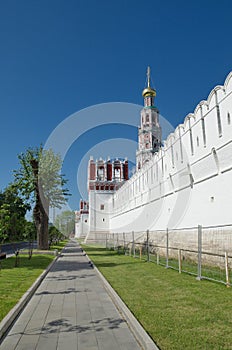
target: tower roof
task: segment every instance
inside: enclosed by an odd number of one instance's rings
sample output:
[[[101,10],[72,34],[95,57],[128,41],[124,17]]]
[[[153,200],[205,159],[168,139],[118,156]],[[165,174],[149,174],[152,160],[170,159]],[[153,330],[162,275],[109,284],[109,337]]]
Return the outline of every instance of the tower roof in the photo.
[[[155,97],[156,95],[156,90],[150,86],[150,79],[151,81],[150,74],[150,68],[148,65],[147,72],[147,87],[143,90],[142,95],[144,98],[150,96],[151,96]]]

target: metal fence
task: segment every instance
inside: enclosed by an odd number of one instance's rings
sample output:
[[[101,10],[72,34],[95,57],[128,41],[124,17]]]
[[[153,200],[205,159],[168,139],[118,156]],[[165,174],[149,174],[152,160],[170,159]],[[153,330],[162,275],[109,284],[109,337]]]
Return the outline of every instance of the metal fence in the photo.
[[[200,224],[197,228],[169,229],[157,231],[150,231],[115,233],[108,233],[106,236],[106,248],[123,249],[125,254],[152,262],[162,266],[176,270],[180,273],[188,273],[196,276],[198,280],[205,279],[223,283],[229,287],[232,285],[232,225],[222,226],[202,227]]]

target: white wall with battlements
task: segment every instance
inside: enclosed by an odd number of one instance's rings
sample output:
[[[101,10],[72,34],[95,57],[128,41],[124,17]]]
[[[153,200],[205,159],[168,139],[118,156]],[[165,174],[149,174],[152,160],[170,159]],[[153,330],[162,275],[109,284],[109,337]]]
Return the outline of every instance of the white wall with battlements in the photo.
[[[186,116],[184,120],[167,139],[162,147],[143,168],[136,172],[116,193],[109,197],[108,201],[109,227],[112,232],[126,232],[132,230],[138,231],[147,229],[154,230],[169,228],[187,228],[194,227],[199,224],[207,226],[232,224],[232,84],[232,71],[228,76],[223,86],[216,86],[211,92],[207,100],[199,103],[194,112]]]

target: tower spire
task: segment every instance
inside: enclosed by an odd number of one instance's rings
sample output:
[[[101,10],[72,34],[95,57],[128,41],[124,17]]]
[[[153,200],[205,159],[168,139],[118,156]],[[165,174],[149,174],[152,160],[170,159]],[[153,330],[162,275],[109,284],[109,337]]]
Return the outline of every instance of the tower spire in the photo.
[[[148,66],[147,69],[147,84],[149,88],[150,86],[150,66]]]
[[[143,90],[142,95],[144,99],[144,106],[147,107],[154,107],[154,99],[156,95],[156,91],[155,89],[151,87],[151,70],[149,65],[147,68],[147,87]]]

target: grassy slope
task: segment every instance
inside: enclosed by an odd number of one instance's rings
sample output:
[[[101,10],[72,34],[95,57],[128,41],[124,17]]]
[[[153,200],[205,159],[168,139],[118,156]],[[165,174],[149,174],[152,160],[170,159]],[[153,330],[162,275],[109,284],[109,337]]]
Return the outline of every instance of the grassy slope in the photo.
[[[206,281],[197,282],[194,277],[184,274],[179,275],[176,271],[159,266],[152,263],[140,262],[139,260],[124,256],[111,251],[105,251],[104,249],[84,246],[88,254],[97,266],[131,310],[157,344],[162,350],[185,349],[197,350],[198,349],[216,350],[221,349],[232,349],[232,290],[220,284],[213,283]]]

